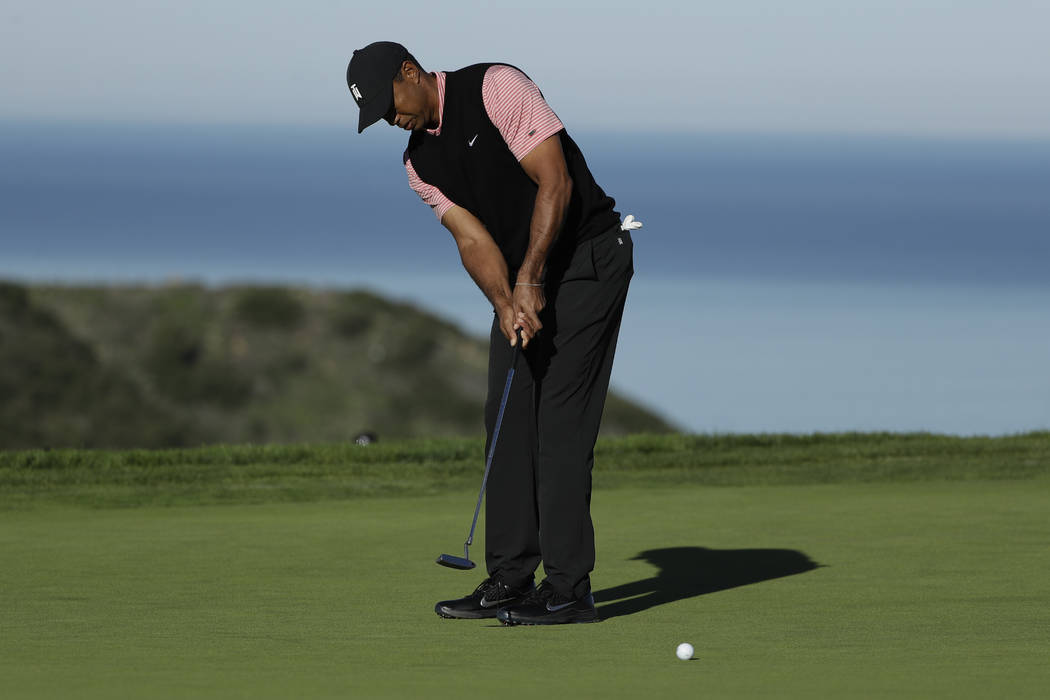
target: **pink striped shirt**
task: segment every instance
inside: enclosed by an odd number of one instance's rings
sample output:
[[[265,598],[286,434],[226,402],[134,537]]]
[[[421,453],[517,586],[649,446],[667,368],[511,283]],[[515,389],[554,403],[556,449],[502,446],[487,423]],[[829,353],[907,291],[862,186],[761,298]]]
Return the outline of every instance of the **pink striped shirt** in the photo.
[[[487,115],[496,127],[514,156],[520,161],[537,145],[563,128],[563,124],[543,99],[538,87],[520,71],[510,66],[498,65],[487,68],[482,85],[482,96]],[[406,158],[405,163],[409,184],[425,203],[430,205],[439,221],[455,204],[437,188],[423,181],[416,172],[410,160]],[[446,77],[444,72],[436,72],[439,106],[439,115],[443,114]],[[436,135],[441,133],[440,115],[438,127],[427,132]]]

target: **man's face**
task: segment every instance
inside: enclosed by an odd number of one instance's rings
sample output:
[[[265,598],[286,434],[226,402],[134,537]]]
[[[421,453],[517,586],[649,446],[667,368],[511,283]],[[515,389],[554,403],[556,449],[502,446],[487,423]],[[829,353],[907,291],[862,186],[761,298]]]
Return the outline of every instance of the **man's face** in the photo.
[[[426,92],[422,84],[420,72],[409,60],[402,65],[402,80],[393,80],[393,87],[394,105],[384,118],[390,124],[406,130],[425,130],[432,118],[429,112]]]

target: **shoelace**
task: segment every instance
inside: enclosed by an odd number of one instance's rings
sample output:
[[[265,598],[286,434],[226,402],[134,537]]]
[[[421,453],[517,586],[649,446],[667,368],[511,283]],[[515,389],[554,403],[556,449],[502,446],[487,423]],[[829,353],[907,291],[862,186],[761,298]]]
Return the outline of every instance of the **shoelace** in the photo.
[[[483,599],[491,596],[497,603],[497,612],[504,607],[503,603],[510,589],[503,581],[501,576],[497,575],[485,579],[475,590],[475,594],[480,593]]]
[[[496,584],[497,604],[497,615],[505,607],[503,604],[505,591],[509,590],[503,582],[502,578],[497,578]]]
[[[544,580],[526,595],[523,602],[527,604],[538,603],[544,603],[554,597],[554,590],[546,580]]]
[[[484,597],[488,596],[491,593],[495,593],[498,595],[504,587],[499,576],[493,576],[487,578],[480,583],[473,593],[477,594],[479,593]]]

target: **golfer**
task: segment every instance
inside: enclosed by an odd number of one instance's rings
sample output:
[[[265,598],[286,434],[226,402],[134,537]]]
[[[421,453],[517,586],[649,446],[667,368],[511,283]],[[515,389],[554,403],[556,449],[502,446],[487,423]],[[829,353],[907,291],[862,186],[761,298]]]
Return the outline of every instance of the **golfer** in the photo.
[[[486,498],[486,560],[488,576],[469,596],[436,603],[436,613],[447,618],[498,618],[506,624],[553,624],[597,621],[589,576],[595,565],[594,533],[590,513],[593,453],[608,388],[619,328],[633,269],[632,229],[641,225],[629,216],[622,225],[613,200],[596,184],[582,154],[536,86],[523,72],[507,64],[483,63],[448,72],[427,72],[400,43],[376,42],[354,52],[347,71],[347,84],[360,110],[358,133],[379,120],[411,132],[403,158],[410,185],[455,238],[463,265],[493,306],[485,419],[490,448],[506,377],[520,332],[521,351],[496,448]],[[536,587],[534,574],[542,561],[545,579]]]

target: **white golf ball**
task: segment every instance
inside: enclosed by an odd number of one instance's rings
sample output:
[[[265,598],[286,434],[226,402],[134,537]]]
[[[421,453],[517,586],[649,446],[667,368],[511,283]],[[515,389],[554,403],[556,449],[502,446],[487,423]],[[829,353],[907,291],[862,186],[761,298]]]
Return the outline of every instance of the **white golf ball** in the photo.
[[[676,653],[677,657],[682,660],[688,660],[692,658],[694,654],[694,647],[688,643],[682,643],[677,646]]]

